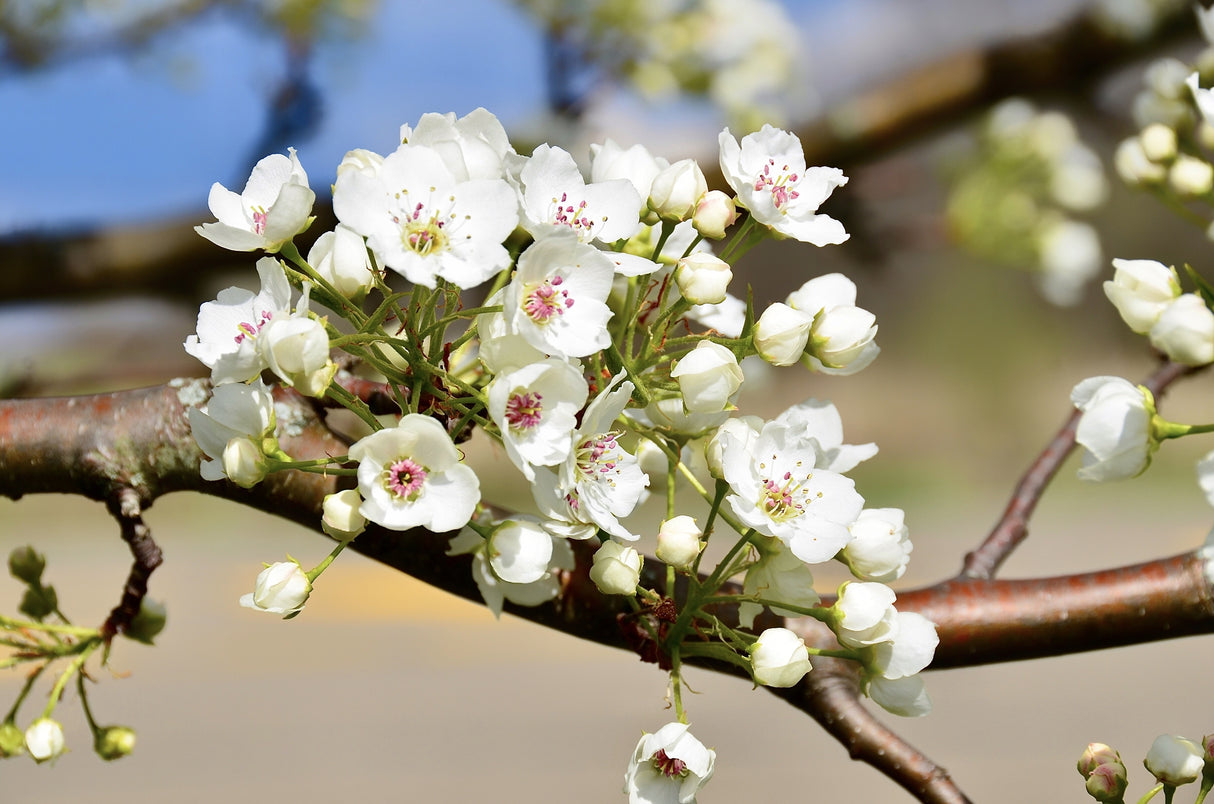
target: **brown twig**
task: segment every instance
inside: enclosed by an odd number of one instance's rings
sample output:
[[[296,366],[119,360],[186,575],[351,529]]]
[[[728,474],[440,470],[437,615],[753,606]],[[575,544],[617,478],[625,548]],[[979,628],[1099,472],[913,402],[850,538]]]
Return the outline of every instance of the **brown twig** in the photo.
[[[124,587],[120,602],[111,612],[99,631],[107,641],[125,630],[139,613],[147,591],[147,585],[150,575],[163,561],[162,551],[153,539],[150,530],[143,521],[141,506],[137,495],[132,489],[123,489],[107,502],[110,513],[119,521],[123,538],[127,542],[134,559]]]
[[[991,579],[1003,563],[1028,535],[1028,522],[1046,488],[1074,448],[1079,411],[1071,412],[1063,426],[1033,463],[1017,485],[1003,514],[990,533],[979,547],[967,554],[958,579]],[[1157,398],[1175,381],[1193,370],[1188,366],[1166,361],[1161,367],[1142,383]]]

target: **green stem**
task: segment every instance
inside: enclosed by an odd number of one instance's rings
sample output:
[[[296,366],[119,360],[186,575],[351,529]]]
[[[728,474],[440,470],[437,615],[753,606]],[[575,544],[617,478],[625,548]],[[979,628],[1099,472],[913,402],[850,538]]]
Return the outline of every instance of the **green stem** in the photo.
[[[95,628],[81,627],[66,625],[59,625],[22,621],[0,615],[0,629],[9,630],[29,630],[78,637],[86,640],[100,638],[99,631]]]
[[[1160,790],[1164,789],[1164,783],[1159,783],[1145,794],[1142,798],[1140,798],[1137,804],[1147,804]]]
[[[320,574],[322,574],[334,560],[350,543],[352,540],[339,541],[337,545],[326,558],[319,563],[315,568],[305,573],[310,583],[314,582]]]
[[[68,680],[75,674],[79,672],[93,651],[102,644],[102,640],[98,636],[96,639],[82,644],[82,649],[79,654],[60,675],[51,690],[47,704],[42,714],[42,718],[50,718],[57,705]]]

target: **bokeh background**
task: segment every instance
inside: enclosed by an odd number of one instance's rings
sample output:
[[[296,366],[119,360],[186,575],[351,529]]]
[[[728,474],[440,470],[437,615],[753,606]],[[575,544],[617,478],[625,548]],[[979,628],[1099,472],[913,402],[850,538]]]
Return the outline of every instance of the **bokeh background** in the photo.
[[[1161,57],[1194,62],[1205,46],[1190,11],[1176,3],[871,0],[716,4],[720,25],[694,30],[713,46],[671,65],[626,37],[644,7],[680,10],[687,4],[617,4],[631,27],[591,13],[605,3],[471,0],[449,2],[27,2],[0,5],[0,390],[16,397],[141,386],[205,372],[180,349],[201,304],[223,286],[251,283],[252,257],[223,253],[194,234],[212,181],[239,189],[256,159],[294,145],[321,199],[345,150],[391,151],[401,125],[426,113],[488,108],[500,117],[521,152],[546,139],[584,157],[589,141],[642,142],[666,158],[696,157],[711,171],[721,126],[739,133],[767,118],[797,130],[825,163],[842,166],[852,180],[826,206],[854,235],[838,248],[766,243],[742,263],[760,304],[780,299],[810,276],[841,270],[860,285],[859,304],[878,315],[882,356],[850,379],[750,369],[742,411],[770,415],[810,395],[835,401],[851,443],[877,441],[882,454],[853,473],[869,505],[904,507],[916,550],[903,589],[951,575],[998,517],[1013,483],[1068,413],[1070,387],[1088,375],[1146,376],[1154,362],[1144,342],[1127,332],[1098,288],[1111,257],[1152,258],[1209,272],[1210,241],[1147,193],[1126,189],[1111,166],[1116,145],[1142,126],[1144,72]],[[72,697],[59,707],[72,751],[50,768],[22,760],[0,764],[0,801],[93,801],[618,801],[623,768],[639,734],[668,722],[662,673],[628,654],[577,641],[457,600],[352,554],[324,575],[303,616],[285,623],[237,607],[263,561],[322,556],[329,547],[312,532],[197,494],[159,500],[146,517],[168,558],[150,585],[171,616],[156,649],[123,643],[90,699],[100,721],[134,725],[140,737],[135,755],[110,765],[93,757]],[[928,674],[934,713],[895,725],[979,802],[1084,800],[1074,762],[1089,740],[1120,748],[1139,796],[1147,786],[1138,762],[1159,732],[1199,737],[1214,725],[1208,681],[1208,637],[1056,659]],[[1056,575],[1143,561],[1196,548],[1210,527],[1210,508],[1196,486],[1192,462],[1210,446],[1168,443],[1143,479],[1106,487],[1079,484],[1069,463],[1034,517],[1031,537],[1002,571],[1005,577]],[[718,752],[717,773],[701,800],[910,801],[777,698],[736,679],[690,671],[694,732]],[[1003,228],[1024,205],[998,206],[1013,193],[991,155],[989,107],[1012,95],[1067,115],[1107,176],[1100,204],[1067,212],[1099,235],[1099,272],[1060,307],[1041,295],[1041,248],[1031,223]],[[64,609],[80,621],[100,620],[115,598],[129,559],[101,505],[73,497],[0,500],[0,551],[30,542],[45,554]],[[1169,393],[1163,412],[1177,421],[1206,421],[1211,380],[1200,375]],[[1093,62],[1049,62],[1050,43],[1071,31],[1116,31],[1120,56],[1096,33]],[[1021,53],[1023,68],[941,101],[977,63],[1003,52]],[[474,447],[473,458],[502,479],[511,473],[502,456]],[[21,676],[0,672],[0,707],[18,693]],[[988,173],[991,185],[957,201],[964,179]],[[16,607],[19,585],[0,578],[0,602]],[[529,496],[503,479],[492,493],[506,500]],[[820,587],[830,590],[843,576],[825,568]],[[759,54],[747,73],[737,53]]]

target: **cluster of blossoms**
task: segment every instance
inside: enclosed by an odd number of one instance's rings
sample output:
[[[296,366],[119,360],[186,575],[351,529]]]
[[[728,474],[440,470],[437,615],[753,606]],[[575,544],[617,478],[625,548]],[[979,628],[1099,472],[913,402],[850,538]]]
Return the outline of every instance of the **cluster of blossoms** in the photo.
[[[1099,156],[1079,139],[1075,126],[1062,112],[1037,110],[1029,101],[1016,98],[1002,102],[988,114],[971,157],[957,166],[956,180],[950,193],[947,212],[951,231],[964,247],[992,261],[1015,267],[1035,267],[1036,282],[1046,299],[1057,306],[1077,304],[1088,281],[1098,273],[1103,262],[1098,234],[1090,224],[1075,218],[1075,214],[1090,213],[1104,203],[1108,193],[1108,183]]]
[[[210,197],[217,221],[198,232],[227,247],[281,254],[259,259],[260,290],[229,288],[204,305],[185,348],[210,368],[215,394],[188,415],[203,454],[202,475],[252,487],[272,471],[299,470],[342,476],[348,487],[325,500],[323,527],[339,544],[321,564],[307,571],[294,559],[267,566],[241,604],[291,618],[301,611],[321,571],[366,525],[453,533],[449,554],[470,556],[473,577],[490,609],[540,605],[555,598],[575,565],[572,540],[595,545],[590,580],[602,594],[629,599],[642,655],[661,656],[670,673],[677,720],[640,739],[625,785],[633,801],[690,801],[712,772],[715,754],[690,734],[680,693],[682,660],[725,653],[760,684],[791,687],[811,671],[812,649],[790,627],[752,631],[760,612],[817,618],[838,636],[836,654],[856,661],[866,694],[891,712],[917,717],[931,708],[918,673],[930,663],[938,639],[931,622],[896,609],[890,583],[904,573],[911,548],[902,510],[867,507],[847,472],[876,453],[876,445],[846,445],[840,415],[831,403],[809,399],[768,421],[735,414],[747,358],[834,375],[854,374],[877,357],[875,316],[857,305],[856,285],[839,273],[815,277],[761,313],[729,292],[733,263],[766,235],[828,246],[848,239],[843,226],[817,209],[847,178],[836,168],[806,166],[798,138],[768,126],[739,140],[727,129],[720,134],[720,167],[733,193],[708,189],[700,165],[609,142],[593,148],[588,177],[563,149],[541,144],[530,156],[516,154],[495,116],[481,109],[464,116],[429,114],[404,128],[393,154],[351,151],[337,168],[332,201],[339,225],[316,240],[305,260],[292,241],[311,221],[306,178],[294,156],[263,159],[241,196],[217,186]],[[347,455],[293,458],[279,444],[288,412],[263,377],[327,404],[345,406],[362,421]],[[532,489],[537,515],[498,515],[482,503],[480,481],[458,447],[476,428],[495,440]],[[666,572],[645,572],[634,511],[653,487],[665,484],[666,510],[655,551]],[[833,605],[823,606],[813,586],[813,565],[833,560],[844,563],[857,579],[842,586]],[[714,537],[732,544],[716,568],[701,566],[704,546]],[[351,390],[369,385],[399,409],[385,415]],[[702,499],[703,518],[681,511],[676,485]],[[726,600],[740,601],[740,622],[724,622],[711,607]],[[675,602],[675,582],[681,574],[691,590]],[[478,306],[466,306],[462,293],[474,289]],[[724,240],[732,232],[718,256],[706,241]]]
[[[1156,786],[1140,800],[1145,802],[1162,790],[1170,803],[1177,787],[1201,780],[1201,787],[1196,801],[1201,802],[1214,786],[1214,735],[1204,736],[1200,743],[1176,735],[1161,735],[1155,739],[1144,760],[1144,766],[1156,781]],[[1083,752],[1077,764],[1078,771],[1084,777],[1086,790],[1096,801],[1124,804],[1124,796],[1128,786],[1128,773],[1119,753],[1109,746],[1101,743],[1091,743]]]

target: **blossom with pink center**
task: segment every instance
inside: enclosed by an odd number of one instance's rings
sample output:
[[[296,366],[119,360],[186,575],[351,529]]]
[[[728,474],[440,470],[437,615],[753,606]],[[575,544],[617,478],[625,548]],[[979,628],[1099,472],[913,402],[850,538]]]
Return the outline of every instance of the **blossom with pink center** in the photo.
[[[748,210],[756,221],[774,230],[779,235],[820,246],[845,242],[849,236],[837,220],[816,211],[836,187],[846,184],[848,179],[839,169],[828,167],[806,167],[800,140],[792,133],[765,124],[760,131],[745,136],[740,144],[727,127],[719,136],[721,169],[726,180],[737,194],[739,203]]]
[[[577,424],[576,416],[588,397],[588,386],[580,371],[562,359],[550,358],[495,377],[487,389],[489,414],[499,428],[508,457],[531,482],[535,479],[534,466],[554,466],[568,458],[573,446],[572,436]]]
[[[629,797],[630,804],[652,804],[667,803],[694,804],[699,789],[712,777],[716,752],[707,748],[691,734],[687,724],[671,722],[652,734],[644,733],[626,770],[624,791]]]
[[[473,471],[460,461],[460,454],[441,424],[433,418],[418,414],[407,414],[396,427],[378,431],[358,441],[349,450],[350,459],[360,462],[357,471],[359,490],[363,500],[359,510],[364,517],[385,527],[398,530],[420,527],[436,532],[444,532],[460,528],[469,521],[480,499],[479,480]]]
[[[585,357],[607,347],[611,341],[606,325],[612,314],[606,302],[611,289],[614,265],[604,253],[580,242],[570,231],[557,231],[529,246],[519,258],[515,276],[504,290],[502,304],[507,333],[520,336],[529,344],[544,354],[562,358]]]
[[[263,257],[256,265],[261,281],[261,290],[256,294],[243,288],[233,287],[220,291],[215,301],[203,303],[200,307],[197,323],[197,334],[188,336],[184,344],[185,351],[212,369],[212,383],[246,382],[257,376],[269,365],[259,346],[259,336],[272,321],[290,314],[291,291],[281,264],[275,258]]]
[[[380,262],[416,284],[434,288],[439,277],[463,289],[479,285],[509,265],[511,257],[502,244],[518,223],[515,191],[501,178],[459,181],[438,151],[423,145],[406,143],[385,158],[376,172],[350,171],[339,173],[333,195],[334,210],[340,221],[364,237]]]
[[[289,155],[275,154],[265,157],[256,164],[242,193],[238,194],[215,182],[211,188],[208,204],[217,221],[196,226],[195,231],[219,246],[237,251],[250,251],[261,249],[273,254],[311,223],[310,213],[316,195],[308,186],[308,178],[296,155],[295,148],[290,148]]]
[[[586,184],[572,156],[562,149],[545,144],[538,146],[519,173],[522,207],[522,225],[537,241],[556,231],[568,230],[574,232],[580,242],[608,244],[630,237],[639,230],[642,201],[632,181],[622,178]]]

